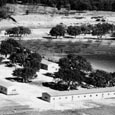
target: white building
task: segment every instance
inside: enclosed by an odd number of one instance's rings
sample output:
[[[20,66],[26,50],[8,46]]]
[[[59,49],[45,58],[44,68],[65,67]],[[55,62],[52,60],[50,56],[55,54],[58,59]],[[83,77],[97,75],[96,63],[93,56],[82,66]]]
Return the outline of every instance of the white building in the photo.
[[[83,100],[90,100],[97,99],[108,98],[115,97],[115,87],[110,87],[112,88],[102,88],[88,89],[80,90],[66,91],[56,92],[48,93],[46,92],[42,93],[42,99],[49,102],[53,103],[60,102],[65,102],[63,103],[68,102]]]
[[[6,81],[4,81],[0,80],[0,93],[2,93],[8,95],[14,95],[18,94],[17,91],[16,85],[15,87],[13,84]]]
[[[43,69],[47,71],[48,72],[53,73],[58,71],[59,69],[59,65],[56,63],[43,59],[42,58],[41,65],[41,69]]]
[[[5,36],[5,32],[7,31],[3,30],[0,32],[0,36],[2,37]]]

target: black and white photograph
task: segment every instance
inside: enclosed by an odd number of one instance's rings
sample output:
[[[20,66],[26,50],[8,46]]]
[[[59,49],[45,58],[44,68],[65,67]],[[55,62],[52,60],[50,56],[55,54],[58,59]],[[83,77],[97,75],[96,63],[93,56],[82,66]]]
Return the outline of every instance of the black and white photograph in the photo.
[[[115,115],[115,0],[0,0],[0,115]]]

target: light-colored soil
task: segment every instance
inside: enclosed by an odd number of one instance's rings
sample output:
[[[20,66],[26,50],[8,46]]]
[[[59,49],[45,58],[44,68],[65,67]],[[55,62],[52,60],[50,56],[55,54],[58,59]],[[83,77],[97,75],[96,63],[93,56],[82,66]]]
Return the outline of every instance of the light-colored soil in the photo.
[[[7,82],[11,82],[16,86],[17,86],[19,94],[17,95],[12,95],[8,96],[3,94],[0,94],[0,113],[18,113],[26,111],[26,112],[29,111],[35,110],[39,111],[56,110],[69,110],[81,109],[85,108],[84,109],[88,108],[101,107],[101,105],[104,105],[115,106],[115,99],[108,99],[98,100],[80,101],[68,103],[58,103],[52,104],[41,99],[40,98],[42,94],[42,92],[58,92],[60,91],[55,91],[52,89],[45,87],[40,84],[43,82],[50,82],[54,80],[50,77],[45,76],[41,74],[42,72],[42,71],[38,73],[38,77],[32,81],[34,83],[24,83],[13,81],[9,81]],[[0,80],[6,80],[7,77],[14,77],[11,75],[13,70],[15,69],[14,67],[10,68],[4,66],[6,65],[3,64],[1,65],[0,66]],[[82,90],[81,88],[80,90]]]

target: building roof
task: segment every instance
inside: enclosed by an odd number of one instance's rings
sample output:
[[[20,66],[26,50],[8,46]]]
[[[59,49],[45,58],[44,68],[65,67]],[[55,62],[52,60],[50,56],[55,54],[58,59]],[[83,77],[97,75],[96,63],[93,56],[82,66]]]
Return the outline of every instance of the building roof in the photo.
[[[42,59],[41,64],[45,64],[48,65],[53,64],[57,64],[57,63],[52,62],[45,59]]]
[[[105,88],[97,88],[93,89],[95,88],[91,89],[87,89],[79,90],[65,91],[55,92],[49,92],[51,93],[43,92],[51,96],[52,97],[64,96],[75,95],[89,94],[98,93],[111,92],[115,92],[115,87],[109,87]]]
[[[1,80],[0,81],[0,86],[6,87],[7,88],[13,86],[13,84],[9,82],[4,80],[5,81]]]

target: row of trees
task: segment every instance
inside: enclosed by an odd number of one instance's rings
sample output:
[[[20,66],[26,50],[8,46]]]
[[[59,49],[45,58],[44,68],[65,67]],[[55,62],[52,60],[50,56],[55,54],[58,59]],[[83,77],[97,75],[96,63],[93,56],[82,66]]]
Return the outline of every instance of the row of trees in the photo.
[[[100,38],[104,35],[108,33],[112,34],[115,29],[115,25],[107,23],[102,23],[104,24],[96,24],[92,29],[92,35],[97,35],[98,37],[99,38]]]
[[[28,4],[26,3],[35,4],[44,4],[48,6],[58,7],[56,8],[61,9],[63,7],[68,8],[69,6],[69,9],[80,10],[111,10],[115,11],[115,0],[108,0],[110,1],[106,0],[20,0],[22,4]],[[14,3],[19,3],[18,0],[1,0],[0,4],[1,6],[7,3],[12,3],[16,4]]]
[[[31,34],[31,30],[27,27],[20,26],[16,27],[10,28],[6,30],[6,34],[13,37],[22,37],[24,35]]]
[[[72,36],[76,36],[82,34],[88,34],[97,35],[100,39],[102,36],[103,35],[104,35],[108,33],[112,33],[115,28],[115,26],[113,24],[105,23],[101,23],[103,24],[99,23],[95,25],[88,25],[74,26],[65,27],[64,25],[58,25],[54,27],[50,30],[50,34],[53,36],[56,36],[57,39],[57,36],[64,36],[66,33]]]
[[[23,68],[16,68],[13,73],[13,75],[19,77],[17,78],[21,78],[23,82],[28,82],[28,80],[34,78],[37,71],[39,71],[40,67],[41,57],[38,53],[34,53],[29,50],[30,49],[25,48],[15,40],[13,39],[7,39],[9,40],[2,41],[0,47],[0,52],[3,56],[4,55],[10,59],[10,64],[17,65],[17,64],[21,66]],[[9,54],[9,58],[8,56]]]
[[[59,64],[60,68],[58,73],[57,71],[54,76],[54,78],[58,84],[61,83],[61,84],[59,85],[64,84],[66,85],[68,90],[73,88],[76,89],[78,85],[79,86],[83,86],[84,82],[87,86],[88,89],[88,86],[99,87],[108,87],[115,86],[115,73],[109,73],[102,70],[93,70],[91,65],[86,59],[81,56],[77,56],[72,54],[68,54],[70,55],[66,55],[68,56],[59,60]]]

